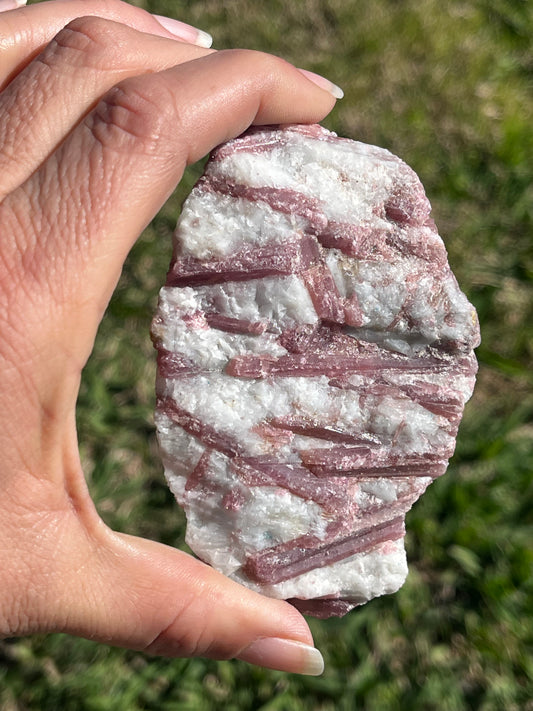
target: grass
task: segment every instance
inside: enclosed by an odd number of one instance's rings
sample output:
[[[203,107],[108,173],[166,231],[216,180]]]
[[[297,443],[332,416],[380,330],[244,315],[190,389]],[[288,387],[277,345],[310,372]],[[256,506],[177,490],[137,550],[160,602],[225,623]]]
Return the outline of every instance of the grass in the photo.
[[[315,679],[256,669],[243,663],[154,659],[61,635],[0,642],[0,708],[4,711],[148,711],[249,711],[426,710],[533,711],[533,426],[532,361],[533,339],[533,56],[530,39],[533,28],[533,5],[526,0],[375,0],[365,3],[355,0],[251,1],[243,0],[145,0],[136,3],[154,12],[176,16],[213,33],[217,48],[243,46],[269,51],[325,75],[344,88],[346,96],[324,123],[340,134],[385,146],[405,159],[421,175],[460,284],[479,311],[483,339],[478,383],[461,428],[457,449],[447,475],[436,482],[408,516],[409,579],[399,594],[375,600],[341,620],[311,623],[317,644],[325,656],[326,672]],[[79,407],[80,440],[89,484],[102,516],[112,527],[182,546],[184,518],[165,487],[152,431],[154,356],[148,335],[149,323],[170,256],[170,236],[182,202],[200,169],[195,166],[134,248],[98,336],[95,352],[85,372]]]

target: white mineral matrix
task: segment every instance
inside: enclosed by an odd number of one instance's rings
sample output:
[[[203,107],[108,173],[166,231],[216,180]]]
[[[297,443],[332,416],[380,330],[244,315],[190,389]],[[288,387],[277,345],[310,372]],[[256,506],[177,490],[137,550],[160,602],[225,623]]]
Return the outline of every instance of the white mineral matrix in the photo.
[[[186,201],[175,234],[173,258],[151,330],[158,355],[156,426],[168,483],[187,516],[187,543],[200,558],[236,581],[267,595],[290,600],[301,612],[321,617],[342,614],[376,596],[398,590],[407,574],[403,537],[405,514],[433,480],[445,472],[465,404],[473,390],[477,365],[473,350],[479,344],[478,316],[457,285],[420,180],[406,164],[384,149],[341,138],[317,125],[256,128],[214,151],[203,175]]]

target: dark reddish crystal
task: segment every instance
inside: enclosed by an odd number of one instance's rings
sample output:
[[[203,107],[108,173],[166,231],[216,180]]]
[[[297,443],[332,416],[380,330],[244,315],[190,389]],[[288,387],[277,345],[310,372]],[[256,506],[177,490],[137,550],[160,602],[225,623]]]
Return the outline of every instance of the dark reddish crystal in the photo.
[[[210,327],[231,333],[237,333],[255,335],[259,335],[265,332],[268,326],[268,322],[254,322],[247,320],[234,318],[222,315],[214,312],[210,312],[205,315],[206,320]]]
[[[240,456],[244,452],[242,444],[228,435],[217,430],[189,412],[184,408],[179,406],[172,398],[168,397],[167,398],[159,399],[157,405],[159,411],[165,414],[178,425],[186,431],[194,436],[205,445],[230,457]]]
[[[308,536],[279,545],[250,556],[243,567],[245,573],[252,581],[274,584],[298,576],[315,568],[341,561],[357,553],[366,552],[386,541],[393,541],[403,537],[405,532],[403,517],[398,517],[390,521],[386,521],[371,527],[363,528],[348,536],[328,542],[322,543],[315,537]]]
[[[320,201],[314,198],[309,198],[296,190],[270,187],[253,187],[222,180],[212,177],[200,179],[199,186],[207,192],[212,191],[225,195],[254,202],[260,201],[266,203],[272,210],[291,215],[295,215],[307,219],[310,233],[318,233],[327,226],[327,219],[323,213]]]
[[[269,355],[264,356],[248,355],[237,356],[230,360],[226,368],[226,373],[235,377],[254,378],[263,378],[270,375],[300,377],[315,377],[323,375],[330,377],[346,374],[370,374],[393,370],[406,371],[419,374],[428,371],[437,373],[448,369],[448,363],[440,359],[429,356],[422,358],[411,358],[389,353],[380,357],[348,355],[344,356],[332,353],[311,353],[307,354],[282,356],[277,359]]]
[[[292,416],[283,416],[269,420],[269,424],[274,427],[281,430],[288,430],[296,434],[304,436],[327,440],[334,443],[344,443],[364,446],[366,451],[369,446],[377,446],[377,442],[369,435],[364,436],[354,431],[348,432],[327,424],[303,419],[298,419]]]
[[[326,510],[338,512],[341,508],[345,508],[347,503],[345,498],[346,490],[327,480],[318,480],[307,468],[297,464],[285,463],[260,457],[242,457],[232,459],[232,468],[238,475],[241,481],[249,487],[262,486],[275,486],[286,490],[307,501],[313,501],[324,507]]]
[[[365,477],[428,476],[435,478],[445,471],[448,458],[454,452],[430,452],[420,455],[399,456],[386,449],[379,450],[366,446],[349,446],[337,445],[332,447],[304,450],[300,450],[299,454],[303,464],[307,468],[317,476],[361,476]]]
[[[270,276],[282,276],[300,272],[311,264],[318,255],[315,241],[307,237],[302,237],[293,241],[254,249],[245,248],[240,252],[224,259],[202,260],[190,257],[177,257],[171,265],[167,278],[166,286],[196,286],[206,284],[214,284],[255,279],[259,279]]]
[[[197,464],[189,476],[185,486],[185,490],[188,491],[195,489],[202,483],[209,471],[209,462],[211,453],[210,449],[206,449],[201,456]]]
[[[171,379],[181,377],[188,374],[199,373],[199,368],[188,357],[182,354],[168,351],[160,347],[158,350],[157,363],[158,371],[163,377]]]
[[[345,321],[345,310],[344,305],[330,271],[325,264],[317,264],[304,272],[302,276],[318,316],[323,321],[343,324]]]
[[[290,603],[303,614],[315,617],[321,619],[327,619],[333,617],[342,617],[358,605],[366,602],[365,598],[359,601],[339,598],[322,598],[306,599],[292,598],[287,600]]]

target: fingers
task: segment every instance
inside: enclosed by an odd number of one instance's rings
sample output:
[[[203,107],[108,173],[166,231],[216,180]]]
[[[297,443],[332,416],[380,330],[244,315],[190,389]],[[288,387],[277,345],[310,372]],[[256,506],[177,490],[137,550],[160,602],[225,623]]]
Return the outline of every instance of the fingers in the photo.
[[[129,78],[111,90],[50,158],[21,188],[6,199],[2,207],[14,214],[28,263],[37,263],[36,286],[41,278],[49,291],[47,259],[54,263],[55,279],[61,282],[61,295],[79,317],[80,301],[94,312],[84,314],[85,323],[96,326],[119,275],[125,256],[141,231],[165,201],[179,180],[186,164],[198,159],[219,143],[239,134],[251,124],[309,122],[321,120],[333,106],[335,97],[310,81],[291,65],[270,55],[239,50],[211,54],[156,74]],[[32,262],[32,249],[38,254]]]
[[[21,8],[15,12],[0,14],[0,36],[2,40],[2,62],[0,66],[0,89],[52,40],[55,35],[73,19],[89,15],[96,16],[119,22],[139,31],[167,38],[179,39],[205,47],[210,44],[210,37],[205,33],[184,23],[165,18],[158,18],[141,9],[119,0],[77,0],[61,0],[41,3]]]
[[[178,42],[139,32],[122,24],[95,17],[85,17],[73,21],[55,37],[39,56],[20,72],[0,96],[0,201],[10,192],[28,178],[104,93],[121,80],[136,75],[156,72],[205,55],[211,51],[192,45]]]
[[[184,553],[156,543],[123,535],[109,534],[106,546],[99,549],[96,556],[87,560],[83,572],[83,578],[74,580],[70,589],[62,595],[61,606],[64,621],[62,630],[114,645],[142,650],[152,654],[177,657],[200,656],[218,659],[239,658],[271,668],[300,673],[316,674],[322,671],[321,655],[313,646],[311,634],[303,617],[291,606],[284,602],[266,598],[246,589]]]

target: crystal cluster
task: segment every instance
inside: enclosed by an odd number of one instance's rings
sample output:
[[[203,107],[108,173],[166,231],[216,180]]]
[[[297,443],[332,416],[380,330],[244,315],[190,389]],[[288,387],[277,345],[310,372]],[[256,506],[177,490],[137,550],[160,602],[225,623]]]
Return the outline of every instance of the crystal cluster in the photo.
[[[465,404],[473,390],[477,365],[473,350],[480,340],[475,310],[460,291],[430,213],[430,205],[415,172],[386,150],[341,138],[317,125],[254,129],[217,149],[185,204],[175,234],[173,258],[151,330],[158,355],[156,424],[168,483],[187,516],[187,543],[200,558],[235,580],[269,596],[288,599],[303,612],[320,617],[340,615],[375,596],[398,590],[407,573],[403,541],[405,514],[433,480],[445,472]]]

